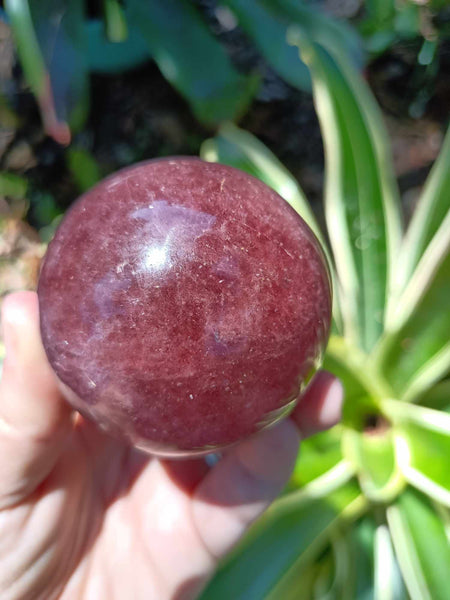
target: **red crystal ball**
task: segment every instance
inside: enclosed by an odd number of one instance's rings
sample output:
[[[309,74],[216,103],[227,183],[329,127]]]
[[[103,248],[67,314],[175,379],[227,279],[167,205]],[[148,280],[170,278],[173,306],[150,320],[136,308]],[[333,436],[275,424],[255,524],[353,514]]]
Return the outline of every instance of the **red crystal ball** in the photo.
[[[142,163],[114,174],[83,195],[67,213],[45,255],[38,288],[42,337],[47,356],[74,407],[105,430],[142,449],[163,456],[187,456],[214,450],[242,439],[284,417],[295,405],[305,380],[318,366],[328,338],[331,314],[331,292],[329,274],[322,250],[313,233],[295,211],[276,193],[260,181],[236,169],[191,158],[169,158]]]

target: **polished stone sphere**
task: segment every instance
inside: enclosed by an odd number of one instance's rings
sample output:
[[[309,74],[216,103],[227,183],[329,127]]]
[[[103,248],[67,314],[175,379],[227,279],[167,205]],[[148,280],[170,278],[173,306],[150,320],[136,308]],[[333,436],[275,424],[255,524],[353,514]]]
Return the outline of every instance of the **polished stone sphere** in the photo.
[[[304,383],[318,367],[329,335],[331,312],[330,278],[323,252],[309,227],[280,196],[260,181],[236,169],[191,158],[169,158],[142,163],[113,174],[81,197],[66,214],[45,256],[38,289],[42,338],[47,355],[71,405],[106,431],[141,449],[164,456],[189,456],[222,448],[278,421],[293,409]]]

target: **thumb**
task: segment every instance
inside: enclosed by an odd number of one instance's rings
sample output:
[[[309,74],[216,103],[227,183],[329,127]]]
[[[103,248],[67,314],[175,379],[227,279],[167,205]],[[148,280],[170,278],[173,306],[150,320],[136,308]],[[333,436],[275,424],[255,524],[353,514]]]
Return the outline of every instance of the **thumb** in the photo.
[[[37,295],[33,292],[18,292],[5,297],[2,306],[2,325],[6,354],[0,386],[0,508],[16,503],[32,492],[50,472],[57,460],[62,448],[70,433],[72,425],[71,410],[60,394],[56,379],[47,360],[41,341],[39,326],[39,312]]]

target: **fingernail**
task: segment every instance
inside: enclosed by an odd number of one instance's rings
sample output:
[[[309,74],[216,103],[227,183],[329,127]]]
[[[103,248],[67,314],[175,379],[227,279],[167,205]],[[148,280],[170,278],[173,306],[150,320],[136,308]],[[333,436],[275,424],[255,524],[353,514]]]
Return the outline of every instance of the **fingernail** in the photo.
[[[344,394],[343,386],[340,380],[334,379],[328,389],[320,411],[320,420],[330,428],[340,422],[342,415],[342,409]]]

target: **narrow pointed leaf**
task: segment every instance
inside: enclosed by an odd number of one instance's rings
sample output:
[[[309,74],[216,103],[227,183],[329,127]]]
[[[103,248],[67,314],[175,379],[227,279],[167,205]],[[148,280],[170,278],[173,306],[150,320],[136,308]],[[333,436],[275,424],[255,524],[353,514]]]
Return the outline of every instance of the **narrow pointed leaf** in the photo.
[[[398,501],[387,510],[388,522],[393,542],[405,583],[412,600],[448,600],[448,575],[450,571],[450,545],[446,533],[444,523],[427,498],[419,493],[409,489],[401,495]]]
[[[374,542],[375,547],[374,576],[375,587],[374,600],[407,600],[408,597],[398,563],[393,548],[389,530],[387,526],[383,524],[377,527]]]
[[[450,506],[450,472],[449,468],[450,446],[450,415],[445,413],[420,406],[410,405],[393,401],[386,401],[384,405],[388,414],[396,421],[395,435],[397,462],[405,478],[413,485],[441,503]]]
[[[428,429],[445,434],[450,434],[450,416],[446,413],[439,410],[435,410],[422,406],[405,403],[401,401],[391,400],[384,400],[382,403],[383,410],[387,416],[399,426],[403,426],[404,423],[413,423],[420,424]],[[446,386],[442,390],[448,389]]]
[[[239,74],[233,67],[224,49],[210,32],[198,12],[188,0],[153,0],[149,3],[138,0],[129,0],[128,22],[139,30],[151,54],[163,74],[168,80],[188,101],[197,118],[202,122],[209,125],[236,118],[246,109],[256,88],[256,80]]]
[[[441,151],[428,178],[420,200],[415,210],[402,245],[396,269],[396,281],[394,299],[403,291],[430,242],[440,227],[450,209],[450,127],[445,137]],[[391,313],[395,308],[394,304],[391,308]]]
[[[243,541],[222,565],[202,595],[200,600],[261,600],[275,591],[277,586],[282,584],[282,579],[289,574],[289,569],[298,569],[300,562],[304,562],[305,566],[313,560],[326,544],[330,533],[339,520],[354,519],[364,510],[365,506],[356,486],[348,485],[321,499],[314,499],[296,492],[277,501],[264,517],[255,525]]]
[[[324,140],[326,157],[326,189],[325,206],[328,230],[334,253],[337,273],[342,294],[341,301],[346,337],[366,351],[371,350],[383,331],[387,294],[401,234],[398,193],[393,175],[387,141],[379,109],[364,82],[348,62],[337,58],[323,47],[312,42],[306,30],[292,29],[290,37],[292,42],[297,44],[305,61],[311,69],[315,101]]]
[[[391,328],[378,348],[377,357],[379,371],[386,377],[394,391],[396,397],[400,397],[406,400],[413,400],[443,377],[450,370],[450,312],[448,308],[450,295],[450,211],[427,249],[399,301],[396,310],[395,329]]]
[[[28,0],[5,0],[5,8],[10,20],[21,65],[26,79],[39,105],[44,127],[47,133],[58,140],[67,141],[69,135],[67,124],[60,122],[56,114],[53,97],[51,91],[48,73],[34,27]]]
[[[5,0],[5,9],[10,20],[14,37],[24,73],[29,85],[38,99],[44,96],[47,84],[46,77],[46,68],[33,25],[33,21],[28,0]]]
[[[71,140],[69,127],[80,128],[87,114],[89,97],[87,65],[85,56],[86,44],[83,20],[84,4],[81,0],[40,0],[34,3],[27,0],[8,0],[6,7],[12,23],[19,54],[27,80],[39,104],[45,129],[58,143],[66,144]]]

